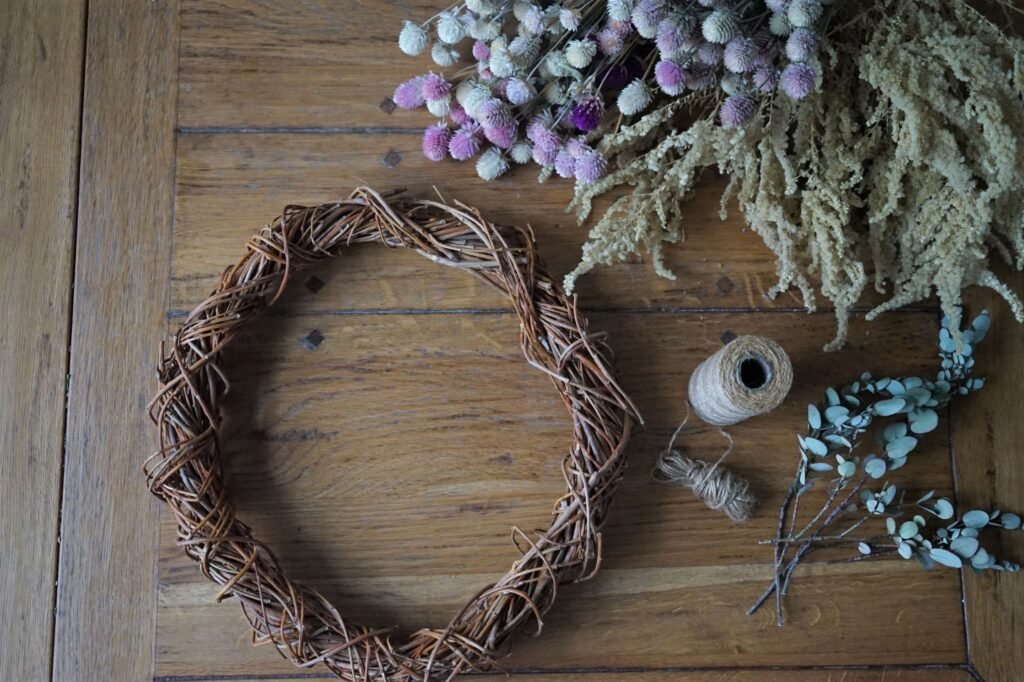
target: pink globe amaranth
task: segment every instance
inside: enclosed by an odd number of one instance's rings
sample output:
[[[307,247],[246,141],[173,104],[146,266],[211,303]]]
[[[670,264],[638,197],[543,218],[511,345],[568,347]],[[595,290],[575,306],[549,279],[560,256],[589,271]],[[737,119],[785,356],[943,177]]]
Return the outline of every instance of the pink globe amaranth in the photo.
[[[796,100],[802,100],[814,92],[816,85],[816,72],[810,65],[802,63],[792,63],[787,66],[781,75],[781,88],[789,98]]]
[[[423,78],[422,87],[422,96],[427,101],[435,101],[444,99],[450,97],[451,91],[451,86],[441,75],[430,73]]]
[[[536,131],[535,135],[532,139],[536,148],[547,150],[553,150],[557,151],[562,145],[562,140],[560,135],[556,132],[545,127]]]
[[[517,129],[516,123],[510,121],[505,124],[493,127],[485,127],[483,131],[486,139],[501,149],[507,149],[511,147],[514,142]]]
[[[581,136],[577,136],[569,139],[566,143],[565,148],[574,159],[578,159],[585,153],[588,151],[592,151],[592,147],[586,142],[585,138]]]
[[[495,97],[480,104],[475,113],[476,116],[485,128],[491,127],[492,128],[506,125],[512,120],[511,115],[506,105]]]
[[[392,99],[399,108],[406,109],[414,109],[424,105],[425,99],[422,93],[424,76],[418,76],[401,83],[395,90]]]
[[[453,123],[460,126],[466,123],[470,118],[461,104],[453,100],[451,104],[448,116]]]
[[[580,183],[587,184],[594,182],[601,178],[605,173],[607,166],[607,162],[601,154],[592,149],[588,149],[581,154],[575,161],[575,177]]]
[[[720,111],[720,118],[723,126],[727,128],[736,128],[741,126],[752,118],[757,109],[757,103],[752,97],[742,94],[737,94],[728,96],[724,101]]]
[[[425,131],[422,142],[422,147],[424,155],[430,160],[435,161],[439,161],[445,158],[448,154],[448,149],[451,138],[451,131],[442,124],[429,126]]]
[[[623,36],[618,32],[610,28],[606,28],[599,31],[595,36],[601,54],[605,56],[613,56],[622,51],[624,44]]]
[[[755,70],[752,76],[752,81],[756,89],[763,94],[767,94],[775,91],[779,82],[779,70],[769,65],[760,67]]]
[[[556,156],[554,163],[556,173],[563,178],[573,178],[575,175],[575,160],[567,149],[562,149]]]
[[[554,164],[559,152],[559,149],[549,149],[541,147],[535,144],[532,151],[533,160],[538,164],[546,167]]]
[[[463,126],[452,135],[449,144],[449,152],[454,159],[462,161],[470,159],[479,152],[481,144],[480,138],[481,134],[480,126],[474,122],[470,122]]]
[[[698,46],[696,54],[698,61],[707,65],[716,66],[722,63],[724,48],[720,45],[708,42],[703,42]]]
[[[688,36],[685,31],[686,28],[672,19],[665,19],[659,25],[656,40],[656,45],[662,56],[666,57],[671,56],[682,50],[687,41]]]
[[[598,97],[594,95],[584,95],[573,108],[570,114],[570,118],[573,125],[579,130],[583,132],[589,132],[595,130],[600,124],[605,112],[603,101]]]
[[[674,96],[680,95],[684,92],[686,85],[686,75],[682,68],[675,62],[670,60],[664,60],[657,63],[655,67],[655,79],[661,89],[667,94]]]
[[[472,50],[473,57],[479,61],[483,61],[489,59],[491,54],[489,46],[481,40],[476,40],[473,45]]]

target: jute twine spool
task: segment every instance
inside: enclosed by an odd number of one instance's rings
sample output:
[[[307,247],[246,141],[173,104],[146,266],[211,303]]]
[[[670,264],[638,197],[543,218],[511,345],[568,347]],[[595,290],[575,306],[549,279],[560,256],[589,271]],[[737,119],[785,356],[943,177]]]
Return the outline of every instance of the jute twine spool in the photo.
[[[747,481],[737,476],[721,464],[733,449],[733,438],[721,428],[773,410],[785,399],[792,385],[792,365],[786,352],[772,339],[754,336],[744,336],[737,338],[701,363],[691,376],[686,416],[671,438],[668,449],[661,454],[653,473],[656,480],[686,485],[711,509],[724,512],[734,523],[749,520],[757,501]],[[719,432],[728,442],[727,450],[712,464],[689,457],[674,449],[675,441],[688,422],[691,408],[705,423],[720,427]]]

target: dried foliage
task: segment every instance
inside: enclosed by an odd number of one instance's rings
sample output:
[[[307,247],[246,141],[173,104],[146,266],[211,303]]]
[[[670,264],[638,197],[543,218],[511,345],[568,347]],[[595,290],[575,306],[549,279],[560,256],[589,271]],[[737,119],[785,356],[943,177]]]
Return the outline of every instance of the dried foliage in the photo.
[[[816,308],[816,285],[837,311],[838,333],[830,348],[842,344],[850,311],[871,284],[888,299],[868,313],[868,317],[936,295],[957,329],[961,289],[978,284],[996,289],[1009,303],[1017,319],[1024,322],[1024,303],[990,270],[990,258],[1000,258],[1016,269],[1024,269],[1024,155],[1020,147],[1024,129],[1024,41],[993,24],[963,0],[876,0],[870,3],[846,2],[832,19],[818,56],[822,82],[818,92],[799,102],[778,96],[762,103],[760,114],[738,130],[721,127],[715,119],[714,106],[694,98],[678,100],[603,140],[599,148],[614,170],[594,184],[578,185],[573,207],[582,221],[590,214],[592,199],[620,185],[632,186],[633,192],[618,199],[593,228],[579,267],[566,278],[569,292],[577,278],[597,265],[617,262],[642,249],[652,254],[658,273],[672,277],[661,261],[661,243],[683,240],[684,203],[704,169],[714,168],[730,178],[722,207],[735,197],[747,222],[776,254],[778,281],[769,296],[796,287],[808,309]]]
[[[345,681],[450,679],[461,672],[490,669],[509,636],[530,624],[540,630],[542,617],[554,603],[557,586],[590,578],[600,565],[602,527],[625,465],[624,453],[635,412],[611,374],[611,352],[601,336],[588,333],[587,322],[554,283],[538,259],[531,234],[519,228],[498,228],[470,208],[429,201],[388,200],[364,187],[345,200],[309,208],[289,206],[280,217],[249,240],[245,257],[225,271],[218,289],[192,311],[163,355],[159,370],[161,388],[149,409],[159,431],[160,449],[145,465],[150,490],[170,505],[179,525],[179,543],[208,578],[222,587],[218,598],[237,597],[259,643],[272,643],[282,655],[303,668],[322,663]],[[221,475],[219,431],[222,405],[230,385],[220,366],[222,352],[250,319],[272,304],[297,268],[332,256],[348,245],[365,243],[410,248],[438,263],[467,270],[507,295],[519,317],[523,352],[529,364],[549,375],[573,419],[573,445],[562,466],[568,491],[555,503],[549,528],[532,538],[515,528],[512,538],[522,555],[498,581],[481,589],[443,629],[419,629],[407,641],[392,643],[389,630],[348,623],[321,594],[286,577],[273,553],[236,516]]]

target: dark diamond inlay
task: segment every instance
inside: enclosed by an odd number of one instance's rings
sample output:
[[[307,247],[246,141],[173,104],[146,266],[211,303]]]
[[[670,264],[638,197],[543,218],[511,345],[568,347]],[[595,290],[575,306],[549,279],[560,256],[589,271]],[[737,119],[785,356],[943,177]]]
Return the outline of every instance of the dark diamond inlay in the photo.
[[[323,335],[319,330],[315,329],[308,334],[299,341],[307,350],[314,350],[321,344],[324,339]]]

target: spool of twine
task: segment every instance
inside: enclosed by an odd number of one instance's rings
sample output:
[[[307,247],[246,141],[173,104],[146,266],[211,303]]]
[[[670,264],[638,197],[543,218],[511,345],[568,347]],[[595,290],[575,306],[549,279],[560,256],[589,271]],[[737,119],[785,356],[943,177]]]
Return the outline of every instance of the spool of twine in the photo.
[[[700,364],[691,376],[689,383],[689,401],[697,415],[706,423],[721,427],[735,424],[757,415],[764,414],[778,407],[788,394],[793,380],[792,365],[786,352],[772,339],[756,336],[742,336],[733,340]]]
[[[685,485],[711,509],[724,512],[734,523],[750,519],[757,501],[748,483],[721,464],[733,449],[733,438],[721,428],[773,410],[785,399],[792,385],[792,365],[786,352],[774,340],[755,336],[744,336],[737,338],[701,363],[690,378],[686,416],[673,435],[667,450],[661,453],[653,473],[655,480]],[[719,432],[728,442],[727,450],[712,464],[689,457],[674,449],[676,440],[688,422],[691,408],[706,423],[720,427]]]

